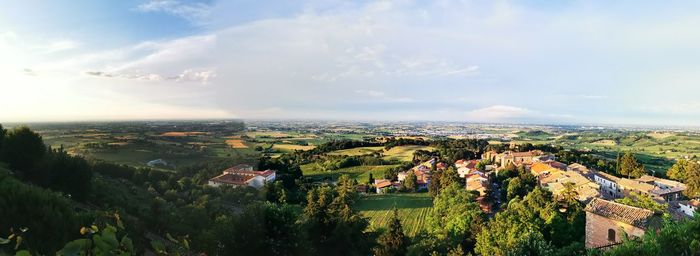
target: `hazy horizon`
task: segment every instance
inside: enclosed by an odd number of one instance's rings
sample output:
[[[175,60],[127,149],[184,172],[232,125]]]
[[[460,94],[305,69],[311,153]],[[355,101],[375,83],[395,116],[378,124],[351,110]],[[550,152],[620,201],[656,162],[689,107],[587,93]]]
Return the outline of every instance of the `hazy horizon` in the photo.
[[[543,1],[495,2],[461,1],[364,1],[358,2],[324,1],[281,2],[231,1],[130,0],[113,2],[8,2],[0,11],[0,57],[0,122],[22,123],[35,122],[184,120],[201,119],[373,121],[433,121],[505,124],[606,125],[700,127],[700,75],[697,70],[700,17],[695,14],[700,3],[577,1],[563,3]]]

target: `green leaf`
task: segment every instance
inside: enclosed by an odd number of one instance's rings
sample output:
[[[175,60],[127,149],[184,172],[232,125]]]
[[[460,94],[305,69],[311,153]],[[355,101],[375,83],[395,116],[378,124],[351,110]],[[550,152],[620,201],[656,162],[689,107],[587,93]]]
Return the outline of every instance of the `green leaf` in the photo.
[[[15,256],[31,256],[31,253],[27,250],[20,250],[22,251],[17,251],[15,254]]]
[[[165,247],[162,242],[156,240],[152,240],[154,241],[151,241],[151,245],[154,250],[158,253],[161,253],[165,251]]]
[[[125,249],[127,252],[132,253],[133,253],[134,248],[133,247],[133,241],[125,235],[122,239],[120,245],[121,243],[121,247]]]
[[[183,239],[183,244],[185,248],[189,250],[190,248],[190,247],[189,243],[187,239]]]
[[[113,226],[109,226],[103,230],[102,235],[102,240],[106,243],[112,248],[116,248],[119,246],[119,242],[116,237],[115,233],[116,229]]]
[[[79,239],[70,242],[66,244],[62,250],[57,253],[57,255],[66,256],[79,256],[81,252],[85,251],[87,244],[88,240],[86,239]]]
[[[21,236],[17,236],[16,239],[16,244],[14,248],[14,250],[17,250],[21,244],[23,240],[23,237]]]
[[[179,243],[179,241],[174,238],[168,233],[166,233],[166,238],[172,242],[175,243]]]

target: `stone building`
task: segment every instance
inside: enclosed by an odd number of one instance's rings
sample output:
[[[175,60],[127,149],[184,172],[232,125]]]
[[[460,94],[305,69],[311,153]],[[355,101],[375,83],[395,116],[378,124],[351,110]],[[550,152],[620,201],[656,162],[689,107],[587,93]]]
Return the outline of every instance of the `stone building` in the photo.
[[[645,232],[655,217],[652,211],[605,200],[599,198],[595,198],[586,206],[585,248],[606,248],[621,243],[625,232],[630,238],[643,236]]]

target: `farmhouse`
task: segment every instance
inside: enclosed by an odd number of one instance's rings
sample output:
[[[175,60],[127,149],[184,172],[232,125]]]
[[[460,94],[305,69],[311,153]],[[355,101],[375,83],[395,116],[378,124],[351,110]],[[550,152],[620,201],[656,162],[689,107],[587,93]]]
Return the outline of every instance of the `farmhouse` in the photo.
[[[700,201],[696,199],[688,201],[682,201],[678,202],[679,207],[678,211],[690,217],[693,217],[696,212],[697,214],[699,207],[700,209]]]
[[[252,165],[242,164],[224,170],[222,174],[213,178],[208,181],[208,185],[213,187],[226,186],[232,186],[236,187],[243,186],[249,186],[260,189],[266,183],[275,181],[276,175],[276,171],[272,170],[258,171],[254,171]]]
[[[631,237],[641,237],[649,227],[654,215],[652,211],[601,199],[595,197],[586,207],[585,248],[603,248],[621,243],[625,234]]]
[[[399,188],[401,184],[398,182],[391,182],[391,180],[383,179],[376,179],[374,183],[376,190],[377,194],[381,194],[385,193],[391,188]]]
[[[430,182],[430,174],[426,171],[420,169],[422,168],[415,168],[408,171],[398,173],[398,180],[399,182],[403,182],[406,178],[409,172],[413,172],[415,174],[417,183],[417,187],[419,190],[426,189],[427,189]]]

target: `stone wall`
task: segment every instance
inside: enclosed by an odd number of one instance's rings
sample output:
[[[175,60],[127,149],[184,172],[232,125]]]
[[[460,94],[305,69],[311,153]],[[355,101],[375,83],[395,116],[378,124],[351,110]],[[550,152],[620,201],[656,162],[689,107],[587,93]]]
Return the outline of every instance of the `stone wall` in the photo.
[[[622,242],[623,236],[622,232],[624,232],[631,236],[640,237],[644,235],[645,230],[622,222],[613,220],[590,212],[586,212],[585,244],[586,248],[595,248],[603,246]],[[615,232],[615,241],[608,241],[608,235],[609,229],[613,229]]]

